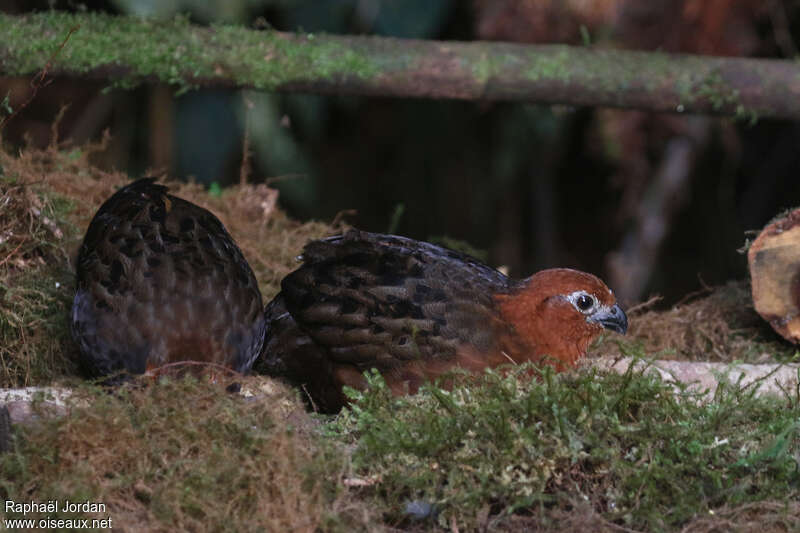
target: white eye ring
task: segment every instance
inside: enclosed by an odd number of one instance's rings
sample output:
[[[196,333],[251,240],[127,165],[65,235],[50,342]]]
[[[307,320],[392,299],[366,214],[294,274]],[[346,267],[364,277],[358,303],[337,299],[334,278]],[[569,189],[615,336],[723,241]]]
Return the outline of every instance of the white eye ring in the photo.
[[[566,298],[575,308],[575,309],[584,314],[589,314],[597,307],[598,303],[597,298],[584,291],[576,291],[566,296]]]

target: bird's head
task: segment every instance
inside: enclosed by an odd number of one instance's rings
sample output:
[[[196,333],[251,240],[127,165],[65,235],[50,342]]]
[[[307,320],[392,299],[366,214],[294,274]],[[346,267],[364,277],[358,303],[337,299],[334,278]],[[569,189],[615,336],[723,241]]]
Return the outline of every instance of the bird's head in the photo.
[[[560,369],[573,365],[586,351],[590,343],[604,328],[623,334],[627,331],[627,316],[617,303],[612,291],[596,276],[576,270],[559,268],[541,271],[520,283],[519,287],[509,293],[497,296],[502,315],[514,328],[519,336],[532,351],[531,358],[547,356],[557,359],[554,364]]]

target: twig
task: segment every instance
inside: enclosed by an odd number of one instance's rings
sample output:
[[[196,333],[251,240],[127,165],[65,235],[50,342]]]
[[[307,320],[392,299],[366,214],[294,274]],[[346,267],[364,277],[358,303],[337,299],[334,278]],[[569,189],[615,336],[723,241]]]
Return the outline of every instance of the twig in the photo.
[[[662,300],[663,300],[663,297],[659,295],[655,295],[650,297],[649,299],[645,301],[630,307],[627,310],[627,314],[631,315],[642,310],[646,310]]]
[[[354,216],[358,213],[356,209],[346,209],[338,211],[335,216],[332,222],[331,221],[331,226],[335,228],[340,228],[343,222],[345,217]]]
[[[0,132],[7,123],[16,116],[30,104],[37,95],[39,90],[50,84],[53,80],[45,80],[53,62],[63,49],[73,33],[80,28],[80,23],[70,28],[66,36],[60,45],[51,55],[43,67],[31,80],[30,84],[32,91],[27,100],[9,115],[3,118],[0,122]]]
[[[509,355],[506,352],[501,350],[501,354],[507,359],[514,365],[518,365],[518,363]]]
[[[61,106],[56,116],[51,125],[51,132],[50,149],[54,150],[58,150],[59,137],[58,132],[60,124],[66,112],[69,108],[71,104],[66,104]]]
[[[180,361],[169,363],[151,369],[144,375],[151,375],[149,376],[157,375],[163,371],[172,368],[184,366],[201,366],[221,370],[235,376],[240,375],[240,373],[228,367],[216,363],[199,361]]]
[[[20,248],[27,240],[27,238],[25,238],[16,246],[14,250],[13,250],[1,261],[0,262],[0,266],[1,266],[9,260]]]
[[[692,292],[688,293],[681,298],[674,306],[675,307],[681,306],[689,302],[698,297],[707,295],[712,293],[715,290],[707,285],[700,279],[701,284],[702,288]]]
[[[305,383],[304,382],[301,386],[302,389],[309,401],[314,412],[317,413],[319,412],[318,408],[312,397],[306,387]]]
[[[240,185],[244,186],[247,182],[252,169],[251,160],[252,153],[249,147],[250,141],[250,132],[251,112],[254,106],[253,102],[245,96],[243,94],[243,99],[245,106],[244,133],[242,144],[242,161],[240,167]]]

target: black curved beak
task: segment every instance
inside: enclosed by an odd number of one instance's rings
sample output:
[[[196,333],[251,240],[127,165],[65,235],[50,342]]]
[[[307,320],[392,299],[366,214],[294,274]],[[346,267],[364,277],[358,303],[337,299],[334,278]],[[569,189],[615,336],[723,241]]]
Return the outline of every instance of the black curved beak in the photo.
[[[604,328],[611,330],[624,335],[626,333],[628,326],[628,322],[626,314],[618,304],[616,304],[609,309],[597,311],[588,317],[588,321],[600,324]]]

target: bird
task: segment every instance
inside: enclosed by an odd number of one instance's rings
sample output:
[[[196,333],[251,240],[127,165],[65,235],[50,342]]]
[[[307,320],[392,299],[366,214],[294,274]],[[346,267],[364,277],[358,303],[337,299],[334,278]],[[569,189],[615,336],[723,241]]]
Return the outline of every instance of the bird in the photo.
[[[79,363],[89,375],[106,379],[112,384],[174,364],[216,366],[242,373],[247,372],[260,352],[265,336],[265,321],[261,294],[254,274],[238,246],[218,218],[206,209],[168,193],[168,187],[157,183],[155,178],[142,178],[121,188],[103,203],[91,221],[78,252],[76,267],[76,290],[71,311],[71,333],[79,348]]]
[[[256,371],[278,377],[304,388],[314,408],[322,412],[336,412],[347,403],[341,387],[366,388],[363,372],[376,368],[395,395],[415,393],[421,385],[459,367],[473,373],[504,364],[531,362],[550,365],[560,372],[573,366],[585,353],[591,341],[605,329],[625,334],[628,324],[627,316],[606,284],[594,275],[569,268],[546,269],[517,281],[465,254],[435,245],[395,235],[371,233],[354,229],[343,234],[307,243],[300,257],[302,265],[282,279],[280,292],[265,308],[267,331],[263,354],[256,363]]]

